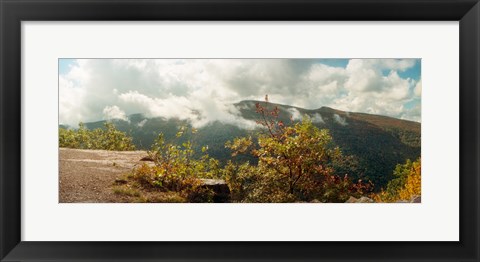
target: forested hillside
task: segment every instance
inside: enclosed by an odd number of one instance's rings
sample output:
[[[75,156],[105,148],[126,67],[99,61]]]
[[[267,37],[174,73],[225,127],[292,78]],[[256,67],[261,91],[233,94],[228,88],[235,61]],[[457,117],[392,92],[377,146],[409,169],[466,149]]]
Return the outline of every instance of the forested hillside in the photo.
[[[310,110],[291,106],[255,101],[242,101],[235,105],[243,119],[255,121],[259,120],[260,115],[256,113],[256,104],[260,103],[268,108],[278,107],[278,120],[288,126],[300,122],[303,117],[308,116],[314,126],[320,129],[328,129],[333,141],[342,151],[345,157],[342,163],[337,163],[336,171],[347,174],[354,180],[360,179],[373,182],[376,190],[385,188],[388,182],[394,178],[392,172],[397,164],[403,163],[408,159],[414,160],[421,156],[421,127],[420,123],[372,114],[346,112],[326,107]],[[111,120],[117,129],[132,137],[132,142],[137,149],[150,149],[159,133],[163,133],[166,142],[180,144],[191,139],[196,153],[201,151],[201,147],[208,146],[208,154],[219,161],[223,166],[231,157],[231,150],[225,147],[225,143],[237,137],[243,137],[263,132],[261,128],[253,129],[245,129],[236,125],[228,124],[216,121],[197,129],[195,135],[187,134],[177,138],[176,134],[181,126],[189,126],[188,122],[176,119],[148,118],[140,114],[129,115],[128,121],[118,120]],[[106,121],[97,121],[83,124],[89,129],[104,128]],[[253,156],[239,156],[234,160],[238,162],[249,161],[256,164],[257,158]],[[60,128],[69,128],[64,125]]]

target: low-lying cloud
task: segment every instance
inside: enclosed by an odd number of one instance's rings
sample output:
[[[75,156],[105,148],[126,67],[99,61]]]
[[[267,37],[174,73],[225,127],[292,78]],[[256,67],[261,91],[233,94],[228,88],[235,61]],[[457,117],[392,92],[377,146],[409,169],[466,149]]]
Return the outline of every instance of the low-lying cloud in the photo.
[[[126,116],[125,112],[121,110],[118,106],[106,106],[103,110],[104,119],[108,120],[111,119],[118,119],[126,121],[128,121],[128,117]]]
[[[147,123],[148,119],[144,119],[138,123],[137,124],[138,127],[142,127]]]
[[[347,123],[346,119],[342,117],[337,114],[334,114],[333,117],[334,121],[339,124],[343,126],[346,126],[347,124]]]
[[[291,119],[295,121],[302,120],[302,116],[300,112],[295,108],[288,108],[287,110],[290,114]]]
[[[319,113],[315,113],[311,118],[312,122],[315,123],[325,123],[322,117]]]
[[[320,63],[314,59],[187,59],[183,60],[165,59],[78,59],[69,72],[59,76],[60,91],[59,112],[60,123],[75,126],[81,121],[87,122],[110,118],[126,119],[129,114],[141,113],[149,117],[177,118],[190,121],[194,126],[199,127],[214,121],[219,121],[250,129],[256,126],[255,122],[243,119],[233,104],[243,100],[262,100],[267,93],[271,102],[291,105],[308,109],[314,109],[325,106],[347,111],[373,113],[412,120],[420,121],[419,111],[413,109],[420,105],[421,81],[399,76],[403,72],[414,66],[420,60],[410,59],[401,60],[393,59],[349,59],[347,67],[335,67]],[[311,116],[313,121],[324,121],[320,116]],[[292,110],[292,118],[302,118],[297,109],[298,115]],[[405,108],[406,103],[414,104]]]

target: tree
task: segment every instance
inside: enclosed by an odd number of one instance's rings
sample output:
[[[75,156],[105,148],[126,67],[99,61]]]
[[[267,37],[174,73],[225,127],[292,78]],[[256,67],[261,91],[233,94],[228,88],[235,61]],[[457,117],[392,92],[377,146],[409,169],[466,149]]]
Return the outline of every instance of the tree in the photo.
[[[421,158],[419,158],[413,162],[408,159],[405,164],[398,164],[393,172],[395,178],[387,184],[387,189],[382,191],[373,197],[380,202],[393,202],[401,200],[410,200],[412,197],[421,195]]]
[[[404,186],[398,193],[400,199],[410,199],[415,196],[420,196],[421,194],[421,159],[419,158],[418,160],[412,163],[409,174],[408,175]]]
[[[267,95],[264,104],[256,103],[256,111],[260,116],[257,122],[262,128],[263,132],[258,134],[256,146],[251,137],[236,138],[233,142],[229,142],[225,145],[232,150],[232,155],[251,154],[258,158],[258,165],[254,168],[243,165],[234,172],[235,168],[231,166],[227,177],[238,185],[238,178],[242,179],[247,186],[242,187],[243,192],[250,187],[250,193],[264,200],[278,199],[282,202],[287,202],[293,199],[299,201],[310,201],[315,199],[327,202],[343,202],[351,195],[368,190],[368,185],[354,184],[349,180],[348,176],[340,177],[335,175],[333,164],[338,159],[343,157],[339,148],[333,145],[331,137],[327,129],[320,130],[314,126],[308,117],[304,117],[302,122],[287,127],[283,122],[278,120],[279,111],[277,107],[270,109]],[[271,197],[264,196],[263,192],[269,192],[270,196],[273,194],[280,195],[280,197]],[[248,170],[250,174],[245,174],[243,170]],[[247,192],[246,197],[252,199]]]

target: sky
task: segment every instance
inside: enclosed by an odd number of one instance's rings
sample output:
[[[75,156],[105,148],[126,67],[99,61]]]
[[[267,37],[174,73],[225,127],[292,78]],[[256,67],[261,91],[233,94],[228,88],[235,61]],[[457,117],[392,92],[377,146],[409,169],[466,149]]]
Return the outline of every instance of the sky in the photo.
[[[349,112],[359,112],[383,115],[420,122],[421,118],[421,59],[415,59],[167,59],[59,59],[59,114],[60,124],[75,126],[80,122],[87,122],[110,119],[121,119],[128,120],[127,115],[141,113],[148,117],[178,118],[188,120],[197,128],[214,121],[220,121],[245,127],[251,127],[252,123],[248,123],[239,116],[239,111],[232,104],[244,100],[262,100],[267,93],[271,102],[290,105],[310,109],[315,109],[325,106]]]

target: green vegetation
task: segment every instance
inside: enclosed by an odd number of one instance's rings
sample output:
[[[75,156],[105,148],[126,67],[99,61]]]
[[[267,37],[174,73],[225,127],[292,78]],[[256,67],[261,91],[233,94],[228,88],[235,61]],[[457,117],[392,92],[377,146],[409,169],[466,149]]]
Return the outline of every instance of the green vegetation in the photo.
[[[319,129],[328,129],[333,143],[342,149],[343,157],[340,161],[342,165],[335,168],[335,172],[340,176],[348,175],[351,180],[373,181],[375,191],[379,192],[382,188],[386,188],[388,182],[394,178],[392,171],[398,163],[404,163],[406,159],[417,159],[420,155],[420,123],[382,116],[359,113],[349,113],[325,107],[310,110],[272,103],[268,103],[270,107],[277,107],[279,111],[277,120],[289,125],[301,122],[297,119],[291,120],[291,110],[296,109],[302,116],[309,115],[312,119],[312,124]],[[180,144],[192,138],[189,133],[177,139],[176,134],[180,126],[191,127],[188,121],[179,119],[149,118],[138,114],[129,116],[129,121],[117,120],[112,120],[118,130],[126,132],[132,136],[132,143],[139,149],[148,150],[157,138],[159,131],[163,132],[165,143]],[[223,146],[227,141],[231,141],[235,138],[252,136],[252,141],[256,143],[258,130],[247,130],[234,125],[217,121],[208,124],[198,129],[194,136],[195,142],[193,146],[195,157],[201,157],[201,148],[205,145],[209,146],[209,155],[219,161],[221,166],[226,165],[231,158],[230,149]],[[233,105],[238,109],[241,118],[252,121],[262,121],[260,114],[256,113],[256,101],[243,101]],[[251,154],[244,154],[236,157],[237,162],[249,161],[253,165],[257,164],[258,159]],[[98,121],[84,124],[89,129],[103,128],[105,121]],[[344,119],[347,125],[342,125],[335,121],[335,114]],[[321,116],[323,121],[318,121],[314,116]]]
[[[175,194],[175,199],[181,202],[213,202],[213,192],[202,186],[201,179],[220,177],[221,170],[218,161],[210,157],[207,153],[207,147],[202,147],[202,156],[199,158],[195,158],[195,152],[193,148],[193,142],[189,140],[177,145],[166,143],[162,134],[160,134],[149,152],[149,158],[153,160],[154,165],[144,164],[134,170],[131,180],[135,182],[134,184],[139,188]],[[183,127],[179,131],[176,136],[180,138],[188,134],[190,135],[196,133],[196,129]]]
[[[400,200],[410,200],[412,197],[421,195],[421,159],[419,158],[415,161],[407,160],[405,164],[398,164],[393,172],[394,178],[388,183],[387,188],[374,196],[375,200],[379,202],[394,202]]]
[[[140,196],[140,192],[137,190],[127,187],[118,186],[113,188],[113,192],[118,195],[122,195],[129,196],[139,197]]]
[[[134,150],[135,144],[144,144],[140,141],[150,141],[149,159],[153,161],[136,167],[126,179],[125,185],[113,188],[114,193],[136,202],[214,202],[215,192],[204,184],[204,179],[221,179],[227,182],[231,202],[261,203],[300,202],[344,202],[351,197],[369,196],[380,202],[391,202],[406,200],[421,194],[420,141],[419,123],[378,116],[343,112],[327,108],[312,110],[295,109],[304,115],[303,121],[293,121],[287,107],[266,102],[245,102],[240,111],[245,118],[256,122],[259,128],[248,131],[232,125],[215,122],[197,130],[185,121],[176,120],[146,119],[137,114],[130,119],[136,127],[141,122],[141,128],[131,130],[132,138],[121,131],[131,127],[130,122],[116,120],[120,127],[118,131],[112,122],[98,122],[85,125],[81,123],[76,130],[60,127],[60,146],[85,149]],[[150,138],[135,142],[136,137],[147,137],[157,131],[160,124],[162,132],[154,140]],[[319,121],[311,116],[321,111],[323,120]],[[413,162],[409,160],[403,165],[396,164],[410,158],[419,160]],[[337,117],[346,119],[345,123],[336,122]],[[253,111],[251,103],[256,107]]]
[[[135,147],[132,142],[132,138],[127,136],[125,132],[118,131],[113,124],[105,121],[104,128],[99,128],[91,130],[87,129],[83,123],[79,123],[79,128],[75,130],[71,129],[59,128],[59,146],[63,147],[81,149],[97,149],[121,151],[126,151],[135,150]]]
[[[175,194],[183,202],[213,202],[213,192],[202,185],[202,179],[213,178],[221,178],[226,181],[230,190],[232,202],[259,202],[263,203],[274,202],[344,202],[351,196],[359,197],[370,192],[373,185],[359,181],[355,183],[346,175],[339,176],[335,168],[341,165],[342,154],[339,148],[334,146],[328,130],[321,130],[314,126],[308,118],[291,126],[286,126],[282,121],[278,120],[278,108],[268,109],[268,100],[264,106],[257,104],[257,112],[263,117],[258,122],[264,132],[257,133],[255,139],[250,136],[236,138],[232,141],[226,143],[225,147],[230,148],[232,156],[250,155],[257,159],[256,163],[231,160],[222,168],[218,161],[207,154],[208,146],[202,146],[200,157],[196,157],[192,138],[178,145],[166,143],[161,133],[149,153],[149,157],[153,159],[154,165],[145,164],[135,169],[129,180],[131,184],[138,188],[171,194]],[[180,138],[184,136],[193,136],[197,131],[192,128],[182,127],[175,137]]]
[[[248,153],[259,159],[257,165],[251,165],[247,162],[239,165],[229,162],[225,170],[225,177],[228,182],[235,201],[242,202],[308,202],[312,201],[327,202],[344,202],[351,196],[360,196],[370,191],[372,184],[360,182],[354,183],[346,175],[342,177],[336,174],[335,165],[343,156],[339,148],[334,146],[331,137],[326,129],[321,130],[314,126],[306,116],[303,121],[287,127],[278,117],[279,111],[278,107],[268,109],[268,99],[264,105],[256,103],[257,113],[261,114],[261,119],[257,123],[263,127],[264,132],[258,135],[255,147],[251,137],[236,138],[233,142],[229,142],[225,145],[232,150],[232,156]]]

